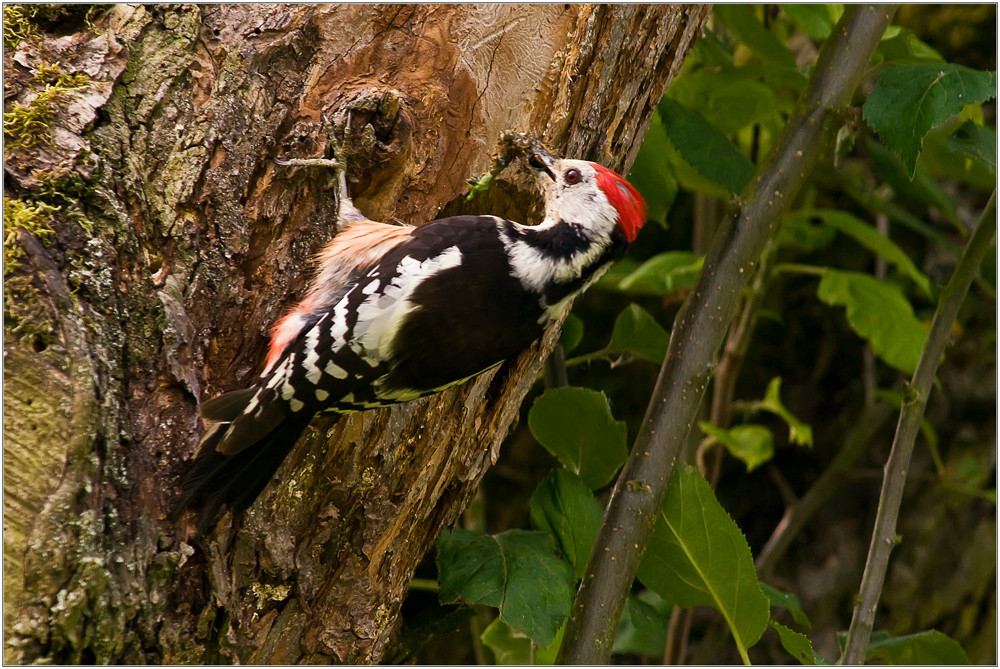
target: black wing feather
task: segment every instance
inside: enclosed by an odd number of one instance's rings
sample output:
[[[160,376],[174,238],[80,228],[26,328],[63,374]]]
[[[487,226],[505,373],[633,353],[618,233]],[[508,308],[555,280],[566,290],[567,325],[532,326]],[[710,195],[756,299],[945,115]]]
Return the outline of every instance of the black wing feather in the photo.
[[[227,392],[203,403],[201,407],[201,416],[208,420],[230,422],[236,419],[250,401],[257,390],[256,386],[244,389]]]

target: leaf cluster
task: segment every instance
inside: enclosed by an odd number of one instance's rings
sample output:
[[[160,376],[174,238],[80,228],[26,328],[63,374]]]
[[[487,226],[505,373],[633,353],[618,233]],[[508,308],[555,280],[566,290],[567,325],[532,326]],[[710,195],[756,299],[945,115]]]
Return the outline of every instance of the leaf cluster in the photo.
[[[877,491],[838,491],[836,485],[808,489],[811,483],[879,460],[856,462],[865,448],[848,450],[855,423],[859,430],[878,402],[898,402],[925,344],[934,304],[973,219],[996,182],[996,134],[990,122],[996,74],[953,64],[906,27],[895,24],[880,42],[855,108],[841,110],[842,125],[827,161],[811,176],[761,259],[724,353],[734,376],[731,397],[716,387],[711,411],[707,407],[687,459],[703,465],[717,449],[728,454],[719,479],[689,464],[678,464],[617,631],[602,641],[627,662],[660,662],[664,655],[674,608],[707,607],[718,612],[717,623],[701,623],[700,636],[715,640],[726,629],[734,656],[712,646],[692,649],[692,658],[703,663],[736,660],[822,664],[834,660],[840,649],[821,640],[846,627],[844,600],[856,591],[860,573],[842,587],[842,601],[803,595],[797,573],[819,569],[829,542],[800,537],[801,556],[755,565],[754,555],[796,505],[795,490],[849,501],[823,517],[823,527],[862,526],[870,521],[858,505],[877,503]],[[703,270],[705,244],[724,209],[751,183],[809,81],[818,49],[844,12],[842,5],[718,6],[705,32],[664,96],[629,177],[649,203],[649,220],[631,255],[609,271],[566,321],[561,341],[572,386],[541,391],[526,412],[526,427],[505,447],[499,470],[534,447],[531,474],[523,476],[527,510],[518,516],[508,495],[486,490],[496,534],[458,529],[441,536],[436,561],[441,600],[498,616],[472,642],[486,646],[498,663],[554,663],[576,585],[585,575],[610,492],[644,412],[653,375],[667,353],[669,323]],[[946,491],[954,508],[995,512],[989,443],[963,448],[943,446],[937,431],[956,428],[926,419],[923,429],[932,466],[929,499]],[[961,663],[970,659],[959,642],[971,637],[971,623],[941,631],[927,628],[948,618],[943,614],[875,634],[867,659],[887,663]],[[971,308],[963,312],[955,332],[974,331],[986,342],[995,341],[995,321]],[[995,298],[995,269],[986,266],[978,283],[979,295]],[[972,345],[981,363],[989,365],[989,350]],[[883,434],[867,450],[884,451]],[[989,433],[989,417],[975,427]]]

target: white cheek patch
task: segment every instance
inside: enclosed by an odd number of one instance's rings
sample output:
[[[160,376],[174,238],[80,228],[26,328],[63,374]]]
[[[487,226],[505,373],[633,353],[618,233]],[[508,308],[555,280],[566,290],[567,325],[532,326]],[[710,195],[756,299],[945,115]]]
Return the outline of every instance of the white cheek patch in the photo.
[[[606,245],[595,239],[580,252],[574,254],[568,258],[553,258],[539,252],[537,248],[522,240],[512,240],[502,233],[501,238],[507,253],[513,276],[518,279],[525,288],[533,292],[541,293],[548,285],[570,281],[578,277],[585,268],[597,260],[604,252]]]
[[[583,225],[592,237],[609,238],[617,223],[617,212],[608,200],[603,191],[596,187],[592,190],[582,193],[575,197],[569,197],[570,193],[564,193],[559,202],[559,215],[562,220],[569,221]]]
[[[386,285],[381,293],[373,293],[358,306],[354,341],[360,344],[362,356],[371,366],[391,358],[394,349],[394,341],[406,317],[415,306],[410,300],[418,286],[438,273],[459,266],[462,261],[462,254],[457,246],[451,246],[437,256],[421,261],[406,256],[400,263],[397,275]]]

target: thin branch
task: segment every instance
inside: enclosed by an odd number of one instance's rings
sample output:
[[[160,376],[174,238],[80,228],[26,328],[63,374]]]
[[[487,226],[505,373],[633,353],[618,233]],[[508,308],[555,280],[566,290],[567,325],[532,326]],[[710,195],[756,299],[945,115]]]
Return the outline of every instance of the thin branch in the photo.
[[[995,234],[996,192],[994,191],[958,263],[951,279],[941,294],[928,337],[908,389],[904,395],[895,437],[885,468],[882,488],[868,557],[862,579],[860,597],[852,618],[842,660],[844,664],[861,664],[864,660],[873,628],[875,614],[880,598],[891,550],[895,542],[896,525],[910,460],[936,372],[950,338],[954,320]]]
[[[757,268],[758,260],[778,221],[833,138],[840,109],[848,103],[894,10],[876,6],[849,6],[822,48],[809,86],[758,175],[722,223],[706,259],[699,281],[675,320],[668,351],[641,428],[630,455],[618,479],[567,626],[558,662],[569,664],[607,664],[619,618],[665,496],[672,471],[698,411],[719,350],[746,285]]]
[[[543,377],[545,388],[560,388],[568,385],[567,367],[565,353],[563,347],[557,343],[545,364],[543,370]]]
[[[732,418],[732,410],[736,384],[745,359],[772,276],[773,264],[778,246],[773,238],[768,240],[761,254],[758,269],[755,273],[748,292],[743,301],[743,307],[728,334],[715,375],[710,418],[711,422],[723,428],[728,428]],[[702,473],[714,488],[719,480],[724,449],[720,444],[715,447],[717,454],[711,461],[711,469]]]
[[[730,424],[736,384],[743,366],[748,348],[757,324],[759,313],[771,279],[774,258],[777,252],[777,243],[772,237],[767,243],[761,255],[760,265],[742,302],[742,306],[727,336],[713,382],[710,421],[719,427],[728,428]],[[669,623],[664,664],[682,664],[687,645],[687,636],[690,632],[693,608],[682,609],[675,606]],[[725,454],[725,448],[718,443],[708,449],[704,459],[704,466],[699,462],[700,471],[714,489],[718,483]],[[679,639],[674,637],[681,633],[685,638]]]
[[[891,406],[885,402],[879,402],[866,407],[854,426],[843,440],[841,449],[808,491],[795,505],[787,508],[782,518],[758,556],[755,563],[759,576],[765,580],[771,578],[775,566],[807,523],[844,481],[848,469],[868,447],[872,440],[891,415]]]
[[[692,619],[691,608],[683,609],[675,605],[672,610],[667,629],[667,639],[662,665],[678,665],[684,663],[684,659],[687,654],[687,648]]]

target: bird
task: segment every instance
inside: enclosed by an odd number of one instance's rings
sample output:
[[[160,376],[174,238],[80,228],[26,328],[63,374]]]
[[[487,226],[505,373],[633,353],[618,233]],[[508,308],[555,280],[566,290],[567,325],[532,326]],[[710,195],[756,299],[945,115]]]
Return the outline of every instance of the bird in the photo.
[[[370,220],[354,206],[348,193],[346,160],[341,144],[331,137],[335,158],[277,161],[279,165],[332,167],[336,172],[337,233],[315,258],[316,272],[304,296],[274,325],[263,370],[251,386],[225,393],[202,403],[199,411],[207,427],[193,463],[185,476],[175,518],[191,505],[202,507],[197,531],[207,533],[226,506],[236,513],[245,510],[259,497],[316,413],[347,414],[409,401],[450,388],[493,368],[527,348],[569,308],[574,297],[596,281],[612,263],[623,256],[646,221],[647,205],[637,190],[616,172],[592,161],[560,158],[531,137],[507,133],[506,163],[516,157],[528,165],[544,201],[545,217],[539,225],[525,225],[492,215],[458,215],[415,226],[390,224]]]

